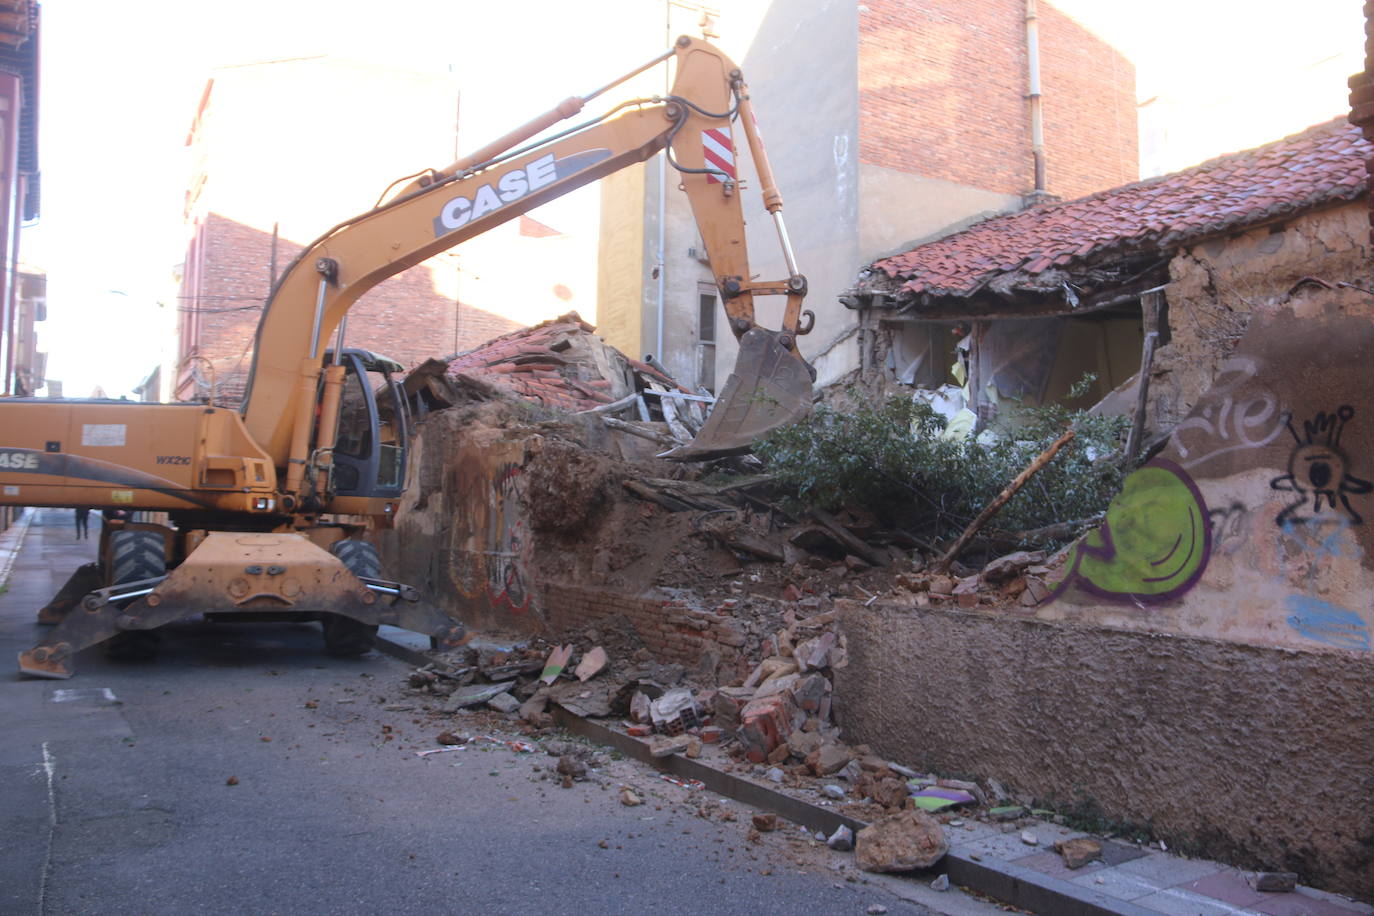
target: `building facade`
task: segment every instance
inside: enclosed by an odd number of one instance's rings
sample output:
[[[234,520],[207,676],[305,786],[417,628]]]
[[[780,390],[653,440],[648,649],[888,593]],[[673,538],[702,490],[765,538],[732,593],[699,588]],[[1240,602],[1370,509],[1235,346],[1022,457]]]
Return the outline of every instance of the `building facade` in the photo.
[[[252,360],[254,333],[271,286],[311,241],[334,224],[372,208],[395,180],[424,169],[445,167],[456,158],[460,91],[447,75],[418,74],[327,56],[267,62],[218,70],[208,82],[187,139],[193,162],[185,209],[187,248],[180,279],[177,365],[171,368],[175,399],[212,398],[219,404],[238,404]],[[519,326],[578,307],[594,315],[594,283],[584,259],[569,257],[563,234],[530,218],[512,222],[387,280],[362,297],[349,313],[348,344],[378,351],[408,366],[465,350]]]
[[[876,0],[857,5],[804,0],[776,0],[769,6],[741,62],[785,205],[784,214],[800,267],[811,283],[807,306],[817,314],[816,329],[801,347],[826,384],[859,367],[858,326],[838,301],[859,266],[891,251],[958,230],[981,217],[1051,198],[1073,197],[1137,178],[1137,149],[1133,66],[1106,43],[1050,6],[1021,0]],[[717,312],[703,307],[716,291],[685,201],[654,161],[609,179],[604,186],[600,295],[602,333],[624,351],[654,352],[681,381],[692,383],[721,382],[736,353],[732,337],[718,332]],[[745,196],[753,269],[766,277],[786,275],[771,223],[751,195],[757,182],[747,174]],[[1036,63],[1042,141],[1037,158],[1029,92]],[[765,303],[759,319],[776,327],[782,304]]]

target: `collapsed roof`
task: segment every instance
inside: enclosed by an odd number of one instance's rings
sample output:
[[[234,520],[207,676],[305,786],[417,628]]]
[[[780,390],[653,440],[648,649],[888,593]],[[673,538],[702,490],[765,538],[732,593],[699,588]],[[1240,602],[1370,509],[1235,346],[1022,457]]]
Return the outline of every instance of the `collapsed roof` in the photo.
[[[947,237],[877,261],[864,270],[846,305],[890,308],[920,318],[1071,313],[1112,305],[1167,280],[1167,262],[1179,248],[1202,239],[1253,228],[1316,209],[1359,199],[1365,190],[1365,162],[1374,152],[1358,128],[1339,118],[1258,148],[1213,159],[1192,168],[1064,202],[994,217]]]

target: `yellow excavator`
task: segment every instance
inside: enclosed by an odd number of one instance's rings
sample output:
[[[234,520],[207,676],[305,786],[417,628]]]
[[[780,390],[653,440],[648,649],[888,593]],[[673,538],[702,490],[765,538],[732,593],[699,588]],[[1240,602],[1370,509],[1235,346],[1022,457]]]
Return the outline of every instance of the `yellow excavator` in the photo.
[[[798,352],[797,336],[809,332],[815,317],[801,309],[806,290],[781,217],[782,207],[741,72],[725,55],[705,42],[682,36],[671,50],[585,97],[575,97],[454,164],[420,174],[375,208],[332,227],[303,251],[272,289],[259,325],[249,383],[240,408],[93,400],[11,399],[0,400],[0,504],[104,510],[99,560],[78,570],[38,617],[55,626],[40,644],[20,654],[20,671],[39,677],[70,678],[75,652],[103,641],[136,652],[151,629],[198,613],[265,619],[320,620],[327,651],[347,655],[367,651],[380,623],[429,634],[441,648],[462,639],[462,624],[424,602],[411,586],[383,579],[369,532],[392,518],[406,478],[409,411],[392,378],[402,367],[370,351],[345,346],[346,314],[359,297],[385,279],[558,196],[664,150],[691,204],[739,351],[738,362],[698,437],[665,457],[692,461],[741,452],[766,431],[797,419],[809,409],[814,372]],[[775,224],[788,276],[775,281],[754,281],[749,269],[733,137],[745,137],[765,207]],[[629,100],[561,132],[540,136],[606,91],[675,57],[675,80],[668,95]],[[774,331],[755,325],[754,296],[786,296],[782,326]]]

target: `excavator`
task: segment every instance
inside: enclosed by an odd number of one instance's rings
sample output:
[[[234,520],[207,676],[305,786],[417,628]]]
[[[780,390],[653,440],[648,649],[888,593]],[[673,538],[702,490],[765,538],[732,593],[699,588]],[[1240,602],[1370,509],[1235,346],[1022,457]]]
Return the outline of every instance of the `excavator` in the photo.
[[[346,346],[347,313],[360,296],[387,278],[591,181],[664,152],[692,208],[738,349],[737,363],[697,438],[664,456],[676,460],[700,460],[745,451],[759,435],[800,418],[810,406],[814,371],[799,353],[797,341],[815,322],[801,307],[807,290],[781,217],[782,205],[740,69],[707,42],[683,36],[671,50],[585,96],[573,98],[449,166],[401,179],[376,207],[331,227],[296,258],[272,288],[259,323],[246,393],[239,409],[204,404],[13,398],[0,401],[0,504],[104,510],[98,560],[79,569],[38,616],[53,627],[39,645],[19,654],[20,671],[36,677],[69,678],[76,652],[101,642],[137,651],[155,627],[201,613],[219,619],[319,620],[327,652],[352,656],[368,650],[381,623],[424,633],[441,649],[462,641],[463,624],[422,600],[414,587],[382,578],[378,553],[368,534],[392,521],[406,480],[410,411],[392,378],[403,367],[369,350]],[[749,269],[734,140],[744,136],[765,208],[775,226],[787,277],[757,281]],[[628,100],[568,128],[548,133],[605,92],[670,59],[676,66],[668,94]],[[754,296],[786,297],[779,330],[755,323]]]

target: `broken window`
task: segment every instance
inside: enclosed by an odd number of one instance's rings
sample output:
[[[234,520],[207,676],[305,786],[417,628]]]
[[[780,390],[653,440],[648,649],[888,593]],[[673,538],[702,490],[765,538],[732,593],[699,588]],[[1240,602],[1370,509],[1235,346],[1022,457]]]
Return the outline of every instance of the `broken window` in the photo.
[[[717,301],[716,288],[712,285],[703,283],[698,286],[698,299],[699,309],[697,339],[698,354],[697,382],[698,386],[714,392],[715,388],[716,330]]]

